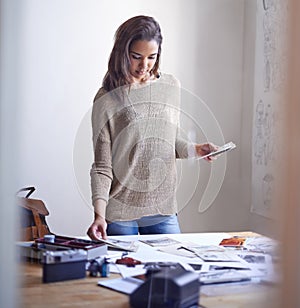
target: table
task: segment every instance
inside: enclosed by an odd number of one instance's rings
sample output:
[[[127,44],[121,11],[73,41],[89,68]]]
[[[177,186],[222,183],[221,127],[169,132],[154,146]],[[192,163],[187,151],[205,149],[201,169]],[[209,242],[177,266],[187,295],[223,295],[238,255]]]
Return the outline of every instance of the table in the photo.
[[[72,280],[46,284],[41,283],[42,269],[41,265],[27,262],[20,264],[20,269],[19,273],[21,282],[19,286],[21,307],[99,307],[130,308],[128,296],[96,285],[99,279],[108,279],[120,276],[117,274],[113,274],[108,278],[90,277],[88,276],[84,279]],[[277,291],[276,287],[269,285],[258,284],[249,289],[245,288],[243,292],[236,293],[235,289],[231,289],[230,293],[222,296],[210,296],[200,295],[200,307],[211,308],[241,307],[242,308],[260,308],[271,307],[277,302]],[[180,238],[192,238],[204,236],[203,234],[179,235]],[[251,235],[251,233],[235,233],[238,235]],[[221,238],[223,235],[218,233]]]

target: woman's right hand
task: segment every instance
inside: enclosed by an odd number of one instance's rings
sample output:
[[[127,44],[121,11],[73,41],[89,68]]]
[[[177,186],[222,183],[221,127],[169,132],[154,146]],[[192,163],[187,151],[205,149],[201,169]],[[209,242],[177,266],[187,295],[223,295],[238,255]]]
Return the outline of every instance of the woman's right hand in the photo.
[[[89,228],[87,232],[87,234],[92,240],[107,239],[106,228],[107,230],[107,223],[105,218],[106,206],[106,201],[102,200],[103,199],[99,199],[95,201],[94,206],[94,212],[95,216],[94,221]]]
[[[89,228],[87,232],[87,234],[92,240],[107,239],[106,229],[107,227],[107,223],[104,217],[97,217]]]

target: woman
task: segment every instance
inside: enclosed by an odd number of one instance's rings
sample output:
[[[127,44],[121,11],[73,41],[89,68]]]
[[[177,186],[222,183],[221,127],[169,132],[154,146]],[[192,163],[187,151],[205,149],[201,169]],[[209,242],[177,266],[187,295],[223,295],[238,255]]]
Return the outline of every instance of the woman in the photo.
[[[179,82],[173,76],[159,71],[162,39],[160,26],[152,17],[144,16],[136,16],[123,23],[118,29],[115,36],[115,42],[109,59],[108,70],[104,78],[103,83],[94,100],[92,119],[94,151],[94,161],[91,171],[91,179],[92,197],[95,215],[94,221],[86,233],[93,239],[105,238],[109,235],[149,234],[162,233],[181,233],[177,219],[176,190],[176,158],[186,158],[190,156],[203,156],[217,149],[213,144],[194,144],[185,140],[180,137],[179,116],[180,90]]]

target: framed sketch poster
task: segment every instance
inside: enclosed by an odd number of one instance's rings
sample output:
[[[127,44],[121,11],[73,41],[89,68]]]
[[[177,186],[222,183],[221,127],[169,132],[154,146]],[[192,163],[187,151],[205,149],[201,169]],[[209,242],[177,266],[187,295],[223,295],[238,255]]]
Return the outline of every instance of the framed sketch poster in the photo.
[[[278,184],[276,180],[276,166],[278,163],[278,132],[277,128],[281,118],[280,107],[285,103],[281,101],[281,95],[286,77],[286,71],[287,59],[284,40],[286,39],[287,27],[287,1],[283,0],[257,0],[256,23],[255,69],[254,80],[253,130],[252,141],[252,202],[251,211],[257,214],[270,218],[272,218],[275,211],[273,199],[275,189]]]

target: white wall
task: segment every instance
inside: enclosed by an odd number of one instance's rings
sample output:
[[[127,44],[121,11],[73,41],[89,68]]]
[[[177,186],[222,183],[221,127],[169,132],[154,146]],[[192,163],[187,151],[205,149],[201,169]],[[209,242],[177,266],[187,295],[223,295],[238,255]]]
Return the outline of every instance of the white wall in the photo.
[[[206,103],[213,113],[221,128],[225,141],[234,141],[237,145],[237,149],[227,155],[227,161],[223,162],[224,157],[219,158],[214,164],[219,168],[222,164],[226,164],[224,181],[214,201],[206,211],[199,213],[199,205],[209,179],[211,175],[211,168],[206,164],[201,163],[198,183],[196,191],[191,200],[179,215],[184,231],[209,231],[250,229],[248,222],[250,200],[243,197],[243,188],[241,180],[243,171],[242,122],[241,118],[243,110],[242,98],[243,90],[244,6],[244,1],[201,1],[196,12],[197,16],[197,40],[194,57],[190,64],[194,66],[193,79],[193,84],[190,89]],[[195,166],[188,166],[189,162],[185,162],[185,168],[190,167],[191,171]],[[213,142],[220,142],[219,136],[215,136]],[[191,181],[186,181],[186,188],[191,185]],[[212,130],[213,123],[209,123],[208,127]],[[200,121],[205,121],[205,115]],[[251,126],[247,128],[251,132]]]
[[[16,1],[12,0],[0,0],[0,46],[1,46],[0,59],[0,162],[0,238],[2,245],[0,252],[0,307],[15,308],[18,304],[18,295],[15,291],[18,281],[18,266],[15,262],[15,240],[17,231],[15,227],[17,212],[14,195],[18,173],[19,159],[19,120],[17,109],[19,105],[18,59],[19,51],[19,27],[14,23],[14,19],[19,17],[20,11]]]
[[[74,172],[73,151],[77,133],[91,106],[94,95],[100,85],[105,72],[115,30],[123,21],[137,14],[153,15],[159,22],[162,28],[164,38],[162,60],[162,70],[175,74],[181,81],[182,85],[192,102],[185,111],[195,115],[198,102],[204,101],[215,117],[214,127],[219,126],[222,134],[207,132],[217,142],[234,140],[238,146],[236,150],[215,163],[215,169],[220,170],[225,166],[225,179],[212,205],[203,214],[198,211],[199,204],[212,171],[211,166],[202,162],[179,162],[181,172],[178,199],[181,210],[179,216],[183,231],[208,231],[249,229],[250,194],[242,195],[251,183],[244,179],[251,175],[245,173],[243,155],[250,145],[243,139],[252,130],[243,121],[243,87],[244,1],[236,0],[152,0],[151,2],[134,0],[120,1],[84,0],[23,0],[19,5],[22,15],[16,22],[22,30],[19,44],[20,56],[19,63],[20,93],[20,123],[22,131],[20,149],[22,156],[17,188],[33,184],[37,189],[35,197],[44,199],[51,214],[48,220],[52,231],[58,234],[84,235],[93,217],[91,205],[85,191],[89,183],[89,169],[79,171],[84,173],[82,179],[76,179]],[[89,135],[78,152],[83,158],[90,157]],[[88,134],[90,128],[85,122],[85,128]],[[77,182],[83,182],[85,187],[78,186]],[[201,114],[197,121],[205,120]],[[204,127],[209,127],[209,123],[204,123]],[[193,193],[190,198],[191,186]]]

